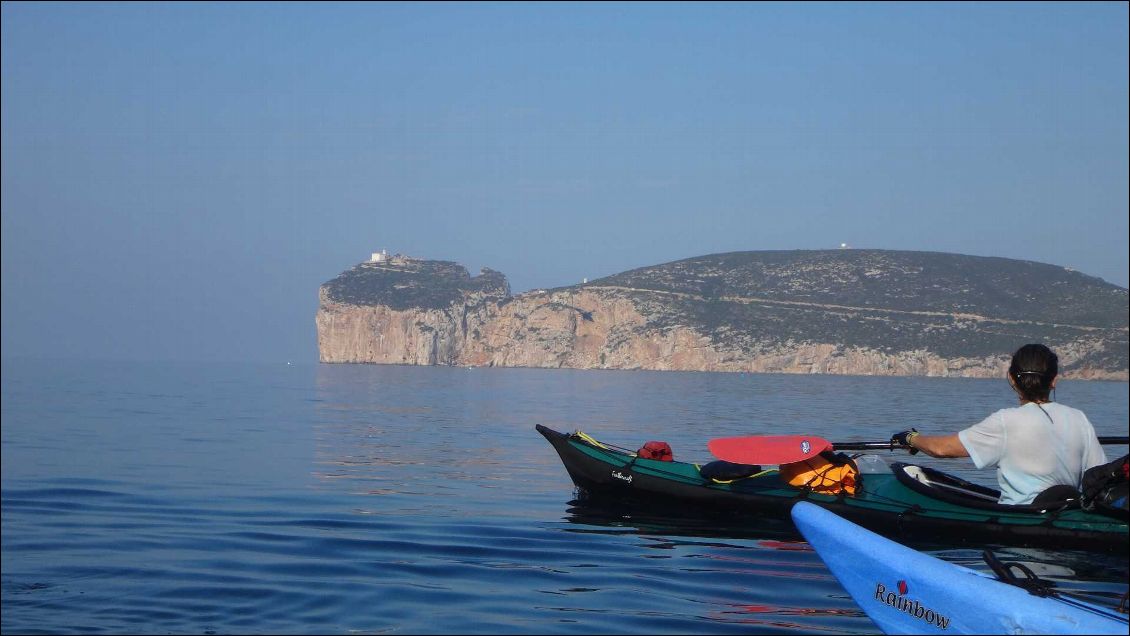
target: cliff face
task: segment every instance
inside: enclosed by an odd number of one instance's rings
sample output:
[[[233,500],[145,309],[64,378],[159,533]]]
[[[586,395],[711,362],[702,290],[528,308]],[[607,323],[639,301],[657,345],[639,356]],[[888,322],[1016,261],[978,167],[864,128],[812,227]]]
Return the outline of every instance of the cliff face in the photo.
[[[504,275],[487,269],[474,278],[456,263],[398,258],[384,263],[362,263],[322,286],[316,320],[321,361],[428,365],[499,366],[987,377],[1001,377],[1013,350],[1028,342],[1046,342],[1059,353],[1065,377],[1128,380],[1127,290],[1056,266],[1030,262],[943,254],[870,250],[746,252],[706,256],[631,271],[577,286],[511,295]]]
[[[502,274],[487,269],[473,279],[462,266],[448,262],[396,258],[382,263],[362,263],[322,286],[319,291],[320,305],[316,318],[320,361],[424,365],[459,364],[463,350],[468,346],[468,333],[477,333],[493,309],[510,298],[509,285]]]

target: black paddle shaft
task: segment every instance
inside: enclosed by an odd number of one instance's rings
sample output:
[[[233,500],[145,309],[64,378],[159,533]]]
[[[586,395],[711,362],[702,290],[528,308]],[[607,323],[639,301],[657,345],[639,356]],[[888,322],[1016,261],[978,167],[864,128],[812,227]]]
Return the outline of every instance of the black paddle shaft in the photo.
[[[889,450],[902,447],[893,446],[890,441],[879,442],[846,442],[842,443],[832,442],[834,450],[861,450],[884,449]],[[1130,437],[1106,436],[1099,436],[1098,441],[1104,445],[1125,445],[1130,444]]]

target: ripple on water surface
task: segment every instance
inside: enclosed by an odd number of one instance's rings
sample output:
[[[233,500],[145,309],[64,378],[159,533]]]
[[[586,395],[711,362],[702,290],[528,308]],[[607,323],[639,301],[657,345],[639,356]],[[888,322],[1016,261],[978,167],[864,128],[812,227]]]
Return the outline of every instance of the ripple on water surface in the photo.
[[[629,445],[664,438],[685,461],[706,460],[705,439],[791,427],[836,439],[888,433],[930,416],[947,426],[957,403],[989,413],[1002,397],[997,385],[872,379],[454,369],[322,365],[318,367],[84,367],[78,364],[43,370],[4,367],[3,431],[1,631],[65,633],[872,633],[875,629],[787,522],[726,527],[664,511],[603,506],[576,497],[567,473],[533,424],[585,430],[608,442]],[[1125,592],[1126,558],[1013,551],[1007,557],[1061,568],[1047,573],[1070,588],[1106,599]],[[1126,422],[1126,386],[1077,388],[1066,382],[1061,395],[1086,401],[1093,422]],[[931,546],[943,558],[976,566],[976,550]],[[844,424],[845,413],[870,413],[874,430],[861,431]]]

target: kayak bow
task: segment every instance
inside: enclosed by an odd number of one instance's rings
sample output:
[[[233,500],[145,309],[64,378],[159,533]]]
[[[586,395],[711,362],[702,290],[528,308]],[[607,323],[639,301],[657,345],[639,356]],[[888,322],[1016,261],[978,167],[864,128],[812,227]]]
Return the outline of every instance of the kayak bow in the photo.
[[[957,633],[962,634],[1127,634],[1127,617],[1111,609],[1059,595],[1040,596],[975,571],[916,551],[882,537],[813,504],[799,501],[792,509],[791,516],[799,530],[858,605],[885,634]]]

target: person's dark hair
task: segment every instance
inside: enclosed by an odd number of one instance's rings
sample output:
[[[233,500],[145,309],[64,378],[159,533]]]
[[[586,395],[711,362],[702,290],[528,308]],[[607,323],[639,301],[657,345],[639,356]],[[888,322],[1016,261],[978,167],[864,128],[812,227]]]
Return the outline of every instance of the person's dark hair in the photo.
[[[1047,401],[1051,390],[1051,385],[1058,372],[1058,357],[1051,349],[1042,344],[1027,344],[1017,350],[1012,359],[1008,372],[1015,384],[1017,390],[1026,401]]]

